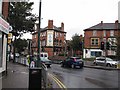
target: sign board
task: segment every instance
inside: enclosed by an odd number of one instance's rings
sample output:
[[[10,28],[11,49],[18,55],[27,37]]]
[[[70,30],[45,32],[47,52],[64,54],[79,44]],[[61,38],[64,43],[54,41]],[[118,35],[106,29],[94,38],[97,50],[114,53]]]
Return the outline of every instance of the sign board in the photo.
[[[7,23],[4,19],[3,20],[1,16],[0,18],[0,31],[1,31],[7,34],[9,33],[9,27],[10,29],[9,23]]]
[[[53,31],[47,31],[47,46],[53,46]]]

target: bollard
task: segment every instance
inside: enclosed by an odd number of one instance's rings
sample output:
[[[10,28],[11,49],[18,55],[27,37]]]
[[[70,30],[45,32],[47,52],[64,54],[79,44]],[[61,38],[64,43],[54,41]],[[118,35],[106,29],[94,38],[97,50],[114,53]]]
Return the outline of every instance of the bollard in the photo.
[[[41,79],[42,75],[41,77],[42,72],[41,74],[42,70],[43,69],[39,68],[35,67],[37,68],[29,68],[29,90],[41,90],[41,86],[42,88],[41,83]]]

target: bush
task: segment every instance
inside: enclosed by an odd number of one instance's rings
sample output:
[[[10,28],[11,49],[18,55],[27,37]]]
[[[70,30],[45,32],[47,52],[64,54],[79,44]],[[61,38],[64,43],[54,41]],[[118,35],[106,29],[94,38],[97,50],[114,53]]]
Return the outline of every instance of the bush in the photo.
[[[88,61],[94,61],[96,59],[94,58],[83,58],[83,60]]]

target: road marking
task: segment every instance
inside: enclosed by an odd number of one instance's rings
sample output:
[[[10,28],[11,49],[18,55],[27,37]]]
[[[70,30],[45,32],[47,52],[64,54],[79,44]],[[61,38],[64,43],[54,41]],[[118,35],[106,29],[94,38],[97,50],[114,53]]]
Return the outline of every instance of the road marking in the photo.
[[[67,90],[67,88],[58,78],[53,75],[49,73],[48,75],[52,77],[58,85],[60,88],[65,88],[63,89]]]
[[[49,74],[54,80],[56,82],[60,88],[63,88],[59,83],[53,76]]]

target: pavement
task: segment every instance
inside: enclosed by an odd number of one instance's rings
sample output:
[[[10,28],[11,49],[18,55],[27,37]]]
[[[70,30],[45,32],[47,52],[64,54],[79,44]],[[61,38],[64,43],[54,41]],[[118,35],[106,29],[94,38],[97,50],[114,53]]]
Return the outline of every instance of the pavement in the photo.
[[[28,90],[29,80],[28,81],[29,75],[29,71],[28,67],[23,65],[11,62],[8,62],[7,65],[7,74],[2,77],[2,86],[3,90],[6,89],[4,90],[9,89],[14,89],[12,90],[17,89],[21,89]]]
[[[2,79],[2,86],[3,90],[6,89],[4,90],[9,89],[21,89],[28,90],[29,80],[29,70],[28,66],[16,63],[10,62],[8,62],[7,65],[7,74],[5,75],[1,78],[0,79]],[[90,61],[85,61],[85,63],[84,67],[89,68],[99,69],[110,70],[120,70],[120,69],[116,68],[108,67],[101,66],[97,66],[93,65],[94,64]]]

